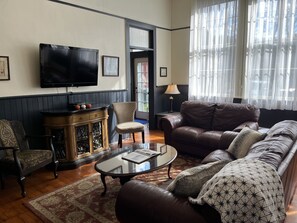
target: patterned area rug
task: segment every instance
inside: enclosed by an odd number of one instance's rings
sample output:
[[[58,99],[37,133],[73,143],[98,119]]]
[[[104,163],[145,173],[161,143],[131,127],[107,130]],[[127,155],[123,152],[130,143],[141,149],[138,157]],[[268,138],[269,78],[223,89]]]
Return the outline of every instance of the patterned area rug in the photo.
[[[121,186],[118,179],[113,179],[110,177],[106,177],[107,188],[107,192],[105,196],[101,196],[101,192],[103,191],[103,186],[101,182],[99,173],[83,179],[79,181],[33,200],[32,200],[25,204],[28,208],[45,222],[62,223],[89,223],[93,222],[100,223],[109,223],[118,222],[116,218],[114,209],[116,197]],[[134,178],[140,180],[165,188],[170,182],[167,176],[167,168],[163,168],[159,170],[148,174],[139,175]],[[178,173],[185,169],[196,165],[200,163],[200,160],[185,156],[178,156],[172,165],[170,173],[174,179]]]

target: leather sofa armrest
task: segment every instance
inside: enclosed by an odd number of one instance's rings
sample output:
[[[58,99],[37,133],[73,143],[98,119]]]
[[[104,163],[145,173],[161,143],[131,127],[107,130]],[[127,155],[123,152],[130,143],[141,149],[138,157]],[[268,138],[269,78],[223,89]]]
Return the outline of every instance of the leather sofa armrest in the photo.
[[[184,121],[183,122],[183,118],[181,114],[177,114],[179,115],[167,115],[161,118],[160,121],[160,126],[161,128],[164,132],[165,144],[171,145],[171,141],[172,133],[173,129],[174,129],[183,125]]]
[[[258,130],[259,128],[258,122],[257,122],[247,121],[249,122],[245,122],[236,127],[233,131],[238,132],[239,132],[245,127],[249,127],[249,128],[254,130]]]
[[[224,150],[228,149],[229,146],[234,139],[239,133],[238,132],[230,131],[224,131],[220,139],[219,145],[220,149]]]
[[[209,206],[204,205],[202,206],[195,206],[190,204],[186,198],[175,197],[173,194],[163,189],[141,181],[136,180],[132,180],[123,185],[119,192],[116,200],[115,209],[117,219],[122,223],[140,223],[138,222],[147,223],[173,223],[196,222],[204,223],[209,222],[220,222],[220,215],[213,209]]]

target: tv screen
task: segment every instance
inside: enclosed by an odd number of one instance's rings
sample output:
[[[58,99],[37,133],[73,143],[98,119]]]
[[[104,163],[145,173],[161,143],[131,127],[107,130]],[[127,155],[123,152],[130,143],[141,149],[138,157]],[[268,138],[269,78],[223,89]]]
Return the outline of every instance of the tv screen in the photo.
[[[98,75],[98,49],[91,49],[74,47],[40,43],[40,85],[42,88],[55,87],[83,86],[90,86],[97,85]]]

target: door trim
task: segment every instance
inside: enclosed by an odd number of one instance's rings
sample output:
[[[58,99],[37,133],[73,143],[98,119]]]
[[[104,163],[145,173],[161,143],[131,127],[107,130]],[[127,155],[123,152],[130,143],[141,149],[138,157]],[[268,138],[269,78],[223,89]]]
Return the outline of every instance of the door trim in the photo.
[[[128,95],[128,100],[132,100],[131,95],[133,88],[131,78],[131,62],[130,53],[131,49],[135,49],[134,45],[133,48],[130,45],[129,27],[134,27],[142,29],[149,30],[150,32],[150,48],[146,49],[141,49],[147,51],[149,59],[149,95],[149,129],[154,129],[156,128],[155,123],[155,108],[154,103],[155,99],[155,95],[156,77],[155,79],[156,71],[156,52],[155,48],[156,38],[156,27],[154,26],[139,22],[132,20],[127,19],[126,22],[126,74],[126,79]]]

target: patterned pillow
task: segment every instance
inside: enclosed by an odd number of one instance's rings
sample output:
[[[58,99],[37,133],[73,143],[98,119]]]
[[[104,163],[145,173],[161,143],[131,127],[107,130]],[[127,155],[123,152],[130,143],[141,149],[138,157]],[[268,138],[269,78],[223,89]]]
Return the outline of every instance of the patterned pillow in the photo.
[[[179,173],[173,182],[171,182],[167,188],[167,190],[177,195],[186,196],[197,196],[205,182],[206,182],[214,175],[218,172],[230,161],[226,160],[221,160],[219,161],[218,161],[190,168]]]
[[[235,158],[237,159],[245,157],[249,150],[252,145],[257,142],[265,138],[266,134],[263,134],[257,131],[251,129],[245,126],[235,138],[229,146],[227,150],[229,152],[234,155]]]
[[[280,177],[275,169],[270,165],[264,162],[257,160],[247,160],[244,158],[233,161],[228,164],[203,185],[203,187],[197,198],[188,197],[188,201],[192,204],[204,205],[205,203],[217,210],[220,214],[222,223],[238,222],[251,223],[276,223],[283,222],[285,217],[284,194],[282,183]]]

